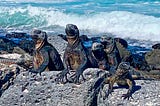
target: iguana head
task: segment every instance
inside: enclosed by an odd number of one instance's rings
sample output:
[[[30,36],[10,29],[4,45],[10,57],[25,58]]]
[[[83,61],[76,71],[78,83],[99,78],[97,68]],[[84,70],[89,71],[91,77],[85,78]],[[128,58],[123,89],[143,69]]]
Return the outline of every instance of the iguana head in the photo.
[[[101,43],[95,42],[94,44],[93,42],[91,49],[94,56],[97,60],[102,60],[104,57],[104,50],[103,52],[104,47]]]
[[[68,43],[72,45],[79,39],[79,30],[76,25],[72,24],[67,24],[65,30]]]
[[[104,49],[106,53],[110,53],[114,48],[115,44],[114,38],[106,35],[102,35],[104,36],[101,36],[100,41],[104,46]]]
[[[47,42],[47,33],[43,31],[37,29],[33,29],[31,32],[31,36],[35,44],[36,49],[38,49],[42,47],[45,42]]]
[[[116,73],[116,75],[121,76],[129,72],[130,68],[130,64],[127,62],[121,62],[118,67]]]
[[[39,40],[39,39],[43,40],[47,40],[47,36],[46,32],[42,31],[38,29],[33,29],[31,32],[31,37],[35,40]]]

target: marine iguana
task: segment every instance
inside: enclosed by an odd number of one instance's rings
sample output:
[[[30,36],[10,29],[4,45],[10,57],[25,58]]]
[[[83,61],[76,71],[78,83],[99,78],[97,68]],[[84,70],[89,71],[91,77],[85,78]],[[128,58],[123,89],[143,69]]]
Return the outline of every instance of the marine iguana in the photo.
[[[104,50],[104,47],[101,43],[95,42],[92,44],[91,50],[89,54],[90,55],[87,55],[90,61],[91,65],[90,67],[93,68],[98,68],[104,70],[109,70],[110,67],[107,60],[107,56]]]
[[[78,83],[80,82],[79,79],[85,69],[87,68],[88,64],[88,60],[87,56],[86,49],[83,45],[80,39],[79,38],[79,30],[76,25],[71,24],[67,24],[65,29],[66,35],[66,40],[68,43],[64,53],[63,59],[65,68],[62,72],[58,74],[56,79],[54,79],[58,82],[60,82],[64,83],[69,81],[70,82]],[[67,78],[67,74],[71,72],[72,69],[74,72],[72,76],[69,76],[69,78]]]
[[[112,75],[108,78],[105,79],[105,83],[109,83],[109,87],[107,93],[106,92],[106,97],[110,96],[108,95],[112,93],[113,89],[114,82],[115,83],[116,83],[121,86],[122,85],[128,85],[129,87],[129,88],[126,94],[123,94],[124,99],[128,99],[128,101],[130,97],[132,98],[133,87],[135,86],[135,82],[129,70],[130,70],[130,65],[126,62],[121,62],[118,67],[114,75]]]
[[[106,35],[102,35],[104,36],[101,36],[100,41],[104,46],[104,51],[106,52],[108,60],[110,67],[110,73],[112,73],[113,75],[114,71],[115,70],[116,70],[118,66],[121,61],[121,59],[120,54],[115,42],[114,38],[110,37]]]
[[[124,94],[121,96],[125,98],[123,99],[128,99],[132,98],[132,92],[133,94],[135,84],[136,84],[134,80],[140,79],[149,80],[154,80],[154,79],[151,74],[153,73],[146,73],[142,71],[135,71],[135,69],[127,62],[121,62],[118,67],[114,74],[106,73],[106,71],[102,71],[98,72],[97,77],[90,87],[89,87],[88,91],[87,96],[85,99],[84,104],[85,102],[85,106],[97,106],[98,102],[96,101],[100,98],[103,98],[104,101],[112,92],[113,91],[113,87],[114,83],[117,83],[118,86],[128,86],[129,88],[126,94]],[[98,97],[99,93],[103,90],[105,84],[109,84],[108,90],[106,92],[105,90],[105,95],[100,95],[102,96]]]
[[[53,45],[50,44],[47,40],[47,33],[37,29],[35,29],[31,32],[31,36],[35,43],[35,48],[33,56],[33,63],[34,69],[29,70],[29,72],[36,73],[40,73],[40,74],[44,71],[46,70],[51,71],[59,71],[64,69],[63,63],[58,52]]]

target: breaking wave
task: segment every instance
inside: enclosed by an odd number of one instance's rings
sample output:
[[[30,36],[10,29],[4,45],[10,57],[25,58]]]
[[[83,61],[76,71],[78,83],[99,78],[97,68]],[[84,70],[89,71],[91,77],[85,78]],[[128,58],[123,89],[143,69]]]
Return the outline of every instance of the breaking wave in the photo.
[[[81,31],[81,34],[87,33],[91,34],[96,35],[103,33],[111,33],[119,37],[126,38],[155,41],[160,41],[160,29],[159,31],[160,25],[160,18],[136,13],[124,11],[119,11],[103,12],[87,14],[66,13],[65,11],[56,9],[52,7],[48,8],[38,7],[36,7],[29,5],[21,7],[0,7],[0,27],[7,29],[11,28],[26,29],[30,30],[30,29],[35,27],[55,32],[62,33],[64,32],[64,28],[66,24],[71,23],[76,24]]]

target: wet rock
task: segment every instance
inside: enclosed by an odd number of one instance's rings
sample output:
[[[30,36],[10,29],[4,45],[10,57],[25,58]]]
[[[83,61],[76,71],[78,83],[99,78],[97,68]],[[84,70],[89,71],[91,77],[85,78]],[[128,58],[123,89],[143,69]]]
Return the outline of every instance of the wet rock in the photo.
[[[18,47],[24,50],[25,52],[30,53],[33,51],[33,42],[29,34],[21,32],[12,32],[10,33],[4,33],[4,35],[0,37],[0,50],[3,50],[9,53],[13,53],[13,50],[15,53],[14,47]]]
[[[154,49],[160,49],[160,43],[158,43],[154,45],[151,47]]]
[[[9,40],[5,38],[0,38],[0,49],[1,51],[5,51],[6,53],[10,53],[14,50],[13,49],[16,45],[14,42]]]

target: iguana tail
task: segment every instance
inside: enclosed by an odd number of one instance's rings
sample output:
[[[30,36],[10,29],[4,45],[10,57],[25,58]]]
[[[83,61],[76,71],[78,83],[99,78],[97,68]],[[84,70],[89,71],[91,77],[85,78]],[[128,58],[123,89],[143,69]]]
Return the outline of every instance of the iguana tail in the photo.
[[[4,58],[0,58],[0,63],[7,64],[7,65],[14,64],[16,63],[17,59],[10,59]]]
[[[139,79],[148,80],[155,80],[160,79],[160,71],[158,70],[145,71],[137,70],[133,68],[131,68],[130,73],[131,71],[132,78],[135,80]]]

